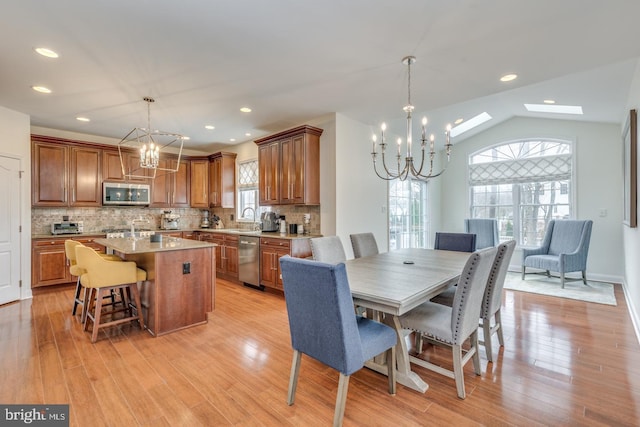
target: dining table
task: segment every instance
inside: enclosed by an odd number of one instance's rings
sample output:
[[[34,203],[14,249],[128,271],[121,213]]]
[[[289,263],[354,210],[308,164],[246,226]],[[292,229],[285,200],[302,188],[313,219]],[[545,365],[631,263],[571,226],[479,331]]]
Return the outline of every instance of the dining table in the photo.
[[[404,248],[365,257],[348,260],[345,263],[352,296],[356,306],[366,308],[368,312],[380,314],[381,321],[390,326],[396,331],[398,339],[396,350],[396,378],[399,383],[423,393],[428,389],[428,385],[411,367],[407,337],[410,332],[402,328],[399,317],[432,298],[457,281],[470,254],[466,252],[413,248]],[[385,358],[377,358],[367,362],[365,366],[383,374],[388,372]]]

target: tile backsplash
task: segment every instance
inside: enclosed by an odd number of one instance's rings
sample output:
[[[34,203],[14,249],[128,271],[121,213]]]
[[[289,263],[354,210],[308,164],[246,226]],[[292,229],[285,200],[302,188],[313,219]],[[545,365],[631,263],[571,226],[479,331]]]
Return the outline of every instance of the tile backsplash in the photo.
[[[198,229],[203,216],[203,209],[189,208],[175,208],[169,209],[141,207],[86,207],[82,208],[31,208],[31,223],[32,235],[48,235],[51,231],[51,224],[62,221],[64,216],[68,216],[70,221],[83,221],[84,233],[99,233],[106,228],[129,228],[133,219],[143,222],[136,222],[136,228],[159,229],[161,216],[164,211],[169,211],[180,216],[179,225],[180,229]],[[320,234],[320,206],[282,206],[275,206],[271,209],[281,215],[285,215],[288,224],[294,223],[299,224],[303,223],[303,215],[308,212],[311,216],[310,229],[311,234]],[[237,217],[236,209],[230,209],[214,208],[209,211],[221,217],[225,228],[241,228],[245,223],[235,221]]]

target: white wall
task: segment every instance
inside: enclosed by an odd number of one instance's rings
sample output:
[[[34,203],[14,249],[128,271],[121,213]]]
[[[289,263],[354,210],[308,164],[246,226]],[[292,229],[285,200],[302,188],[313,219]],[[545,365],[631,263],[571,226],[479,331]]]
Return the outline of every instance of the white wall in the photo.
[[[631,314],[636,329],[636,333],[640,338],[640,232],[640,228],[630,228],[625,226],[621,226],[623,234],[624,254],[624,278],[625,292]],[[627,110],[633,109],[640,110],[640,63],[639,61],[633,81],[630,92],[627,106]],[[621,117],[621,124],[618,130],[621,135],[627,117]],[[637,187],[640,188],[640,179]],[[640,173],[637,177],[640,178]]]
[[[20,159],[20,169],[25,172],[22,175],[20,193],[21,199],[20,216],[22,231],[20,240],[21,262],[21,278],[22,282],[21,299],[32,297],[31,288],[31,190],[30,118],[29,116],[0,106],[0,154]]]
[[[442,179],[442,192],[440,200],[440,229],[447,231],[463,231],[463,219],[469,216],[469,202],[467,182],[467,164],[469,154],[488,146],[516,139],[534,137],[554,137],[575,141],[576,171],[576,195],[577,207],[576,218],[594,220],[586,275],[591,279],[621,282],[623,277],[622,210],[622,174],[620,170],[622,154],[621,131],[617,124],[607,124],[560,120],[521,118],[511,119],[469,139],[454,145],[451,163]],[[519,268],[521,264],[521,256],[519,251],[514,254],[511,264]],[[607,216],[601,217],[599,212],[606,208]]]

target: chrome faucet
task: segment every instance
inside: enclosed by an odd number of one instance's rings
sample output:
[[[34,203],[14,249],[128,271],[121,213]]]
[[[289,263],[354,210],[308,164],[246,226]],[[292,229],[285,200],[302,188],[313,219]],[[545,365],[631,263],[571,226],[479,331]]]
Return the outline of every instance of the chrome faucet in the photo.
[[[249,206],[245,208],[244,209],[242,212],[242,217],[244,217],[244,215],[247,210],[251,210],[253,213],[253,219],[254,229],[255,229],[257,224],[256,221],[256,211],[253,207]]]
[[[131,234],[131,238],[135,240],[135,224],[136,222],[140,223],[144,223],[148,224],[150,220],[146,220],[141,218],[139,219],[133,219],[131,222],[131,231],[130,229]]]

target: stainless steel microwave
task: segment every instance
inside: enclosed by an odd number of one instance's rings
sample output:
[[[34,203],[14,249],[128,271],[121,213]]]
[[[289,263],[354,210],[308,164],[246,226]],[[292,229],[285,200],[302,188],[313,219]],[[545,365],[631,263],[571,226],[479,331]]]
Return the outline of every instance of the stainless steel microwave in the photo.
[[[103,205],[150,205],[150,184],[139,184],[116,182],[103,182]]]

